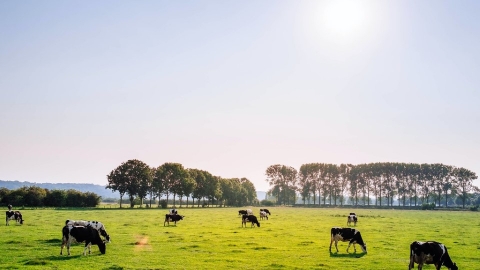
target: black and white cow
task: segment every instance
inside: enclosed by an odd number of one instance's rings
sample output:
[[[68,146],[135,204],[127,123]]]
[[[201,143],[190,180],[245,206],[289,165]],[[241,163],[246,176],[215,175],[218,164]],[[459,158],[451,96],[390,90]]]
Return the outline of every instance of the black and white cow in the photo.
[[[424,264],[434,264],[436,269],[439,270],[443,264],[450,270],[459,270],[455,263],[453,263],[448,253],[446,246],[438,242],[432,241],[423,242],[417,241],[413,241],[410,246],[410,257],[409,270],[414,268],[414,263],[418,263],[418,270],[421,270]]]
[[[104,225],[104,224],[98,221],[94,221],[76,220],[66,220],[65,225],[68,226],[82,226],[87,227],[85,226],[90,226],[99,231],[100,235],[104,237],[104,241],[108,243],[112,241],[111,240],[109,234],[108,234]]]
[[[106,246],[105,242],[101,239],[99,231],[90,226],[73,226],[69,225],[63,227],[62,232],[62,243],[60,255],[64,254],[63,253],[63,248],[67,245],[67,252],[70,256],[70,247],[72,243],[80,243],[85,242],[85,245],[83,255],[87,255],[86,254],[87,247],[90,255],[91,251],[91,245],[98,245],[101,254],[106,254]]]
[[[239,210],[238,213],[240,215],[246,215],[247,214],[247,210]]]
[[[332,243],[335,242],[335,247],[338,253],[338,249],[337,245],[338,241],[342,241],[344,242],[349,241],[349,244],[347,248],[347,252],[348,252],[350,245],[353,244],[354,250],[356,252],[355,244],[359,244],[362,249],[362,251],[366,253],[367,251],[366,244],[365,244],[359,231],[355,229],[351,228],[347,228],[333,227],[331,230],[331,241],[329,250],[331,251]]]
[[[17,224],[23,224],[24,220],[23,219],[22,213],[21,215],[20,211],[16,211],[8,210],[10,211],[6,211],[6,226],[9,226],[9,221],[11,220],[15,220]]]
[[[264,211],[260,211],[260,220],[267,219],[268,221],[268,216],[267,212]]]
[[[243,215],[242,218],[242,228],[244,224],[246,228],[246,222],[251,222],[251,227],[255,226],[255,223],[259,228],[260,226],[260,224],[256,216],[252,215]]]
[[[264,211],[265,212],[269,215],[271,215],[270,211],[267,209],[260,209],[260,211]]]
[[[171,222],[175,222],[174,223],[176,227],[176,222],[182,220],[183,220],[184,216],[180,215],[178,215],[166,214],[165,216],[164,227],[166,223],[167,223],[169,227],[169,223]]]
[[[351,223],[354,223],[354,226],[356,226],[356,224],[358,220],[358,219],[355,213],[350,213],[348,217],[347,218],[347,226],[351,225]]]

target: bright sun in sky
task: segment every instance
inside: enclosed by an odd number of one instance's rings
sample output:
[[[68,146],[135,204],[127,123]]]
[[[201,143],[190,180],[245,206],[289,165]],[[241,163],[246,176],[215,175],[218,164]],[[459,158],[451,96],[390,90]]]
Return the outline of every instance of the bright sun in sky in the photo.
[[[368,27],[369,19],[368,9],[365,1],[339,0],[335,1],[324,2],[325,4],[321,6],[321,13],[319,17],[320,23],[328,34],[340,39],[348,39],[355,38],[365,33]]]

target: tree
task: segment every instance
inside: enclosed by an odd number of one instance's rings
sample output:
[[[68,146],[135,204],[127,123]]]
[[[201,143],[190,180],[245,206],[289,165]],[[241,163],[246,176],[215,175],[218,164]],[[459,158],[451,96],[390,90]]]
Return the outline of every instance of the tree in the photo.
[[[115,169],[107,176],[108,180],[108,184],[106,188],[109,188],[120,193],[120,208],[121,206],[122,198],[124,194],[128,194],[130,202],[130,207],[133,208],[134,204],[135,196],[139,196],[141,200],[146,196],[148,189],[148,182],[151,181],[152,175],[151,170],[148,165],[143,162],[139,160],[133,159],[123,163]]]
[[[280,192],[278,194],[277,200],[278,204],[284,204],[284,205],[288,203],[290,198],[289,194],[291,190],[295,190],[295,186],[297,179],[297,170],[292,167],[283,165],[276,164],[278,165],[272,165],[266,169],[266,174],[267,178],[266,180],[269,184],[274,186],[274,188],[278,188]]]
[[[127,191],[128,171],[128,167],[126,163],[124,162],[119,166],[115,169],[111,171],[109,175],[107,175],[108,185],[107,183],[106,189],[111,189],[113,193],[114,191],[118,191],[120,195],[120,208],[122,208],[123,196],[125,195]]]
[[[310,197],[310,194],[313,193],[313,203],[315,206],[316,200],[316,191],[318,176],[320,172],[318,167],[319,167],[317,163],[312,163],[306,164],[301,165],[298,175],[298,180],[300,193],[305,204],[306,197]]]
[[[48,192],[45,198],[45,205],[51,207],[64,207],[66,206],[66,202],[67,194],[65,190],[52,190]]]
[[[187,198],[187,208],[188,206],[188,198],[195,188],[196,182],[189,174],[187,170],[186,174],[187,176],[181,180],[180,185],[181,188],[179,189],[178,194],[180,198],[180,206],[181,208],[181,203],[183,196],[186,196]]]
[[[36,207],[39,207],[44,206],[44,201],[47,194],[47,193],[46,189],[35,186],[31,186],[27,188],[26,187],[26,192],[24,196],[24,201],[25,205]]]
[[[468,192],[469,192],[475,189],[475,186],[473,186],[473,180],[478,179],[477,175],[473,172],[467,169],[463,168],[456,168],[453,174],[456,179],[456,182],[459,189],[463,208],[465,208],[465,200],[466,202]]]
[[[196,169],[188,169],[188,171],[190,175],[195,181],[196,182],[195,187],[192,193],[193,203],[192,208],[195,202],[195,199],[197,199],[198,205],[199,207],[200,200],[201,198],[206,196],[206,189],[205,191],[206,183],[206,175],[208,172]]]
[[[244,192],[245,200],[248,205],[251,205],[256,204],[256,191],[254,186],[252,182],[246,178],[241,178],[240,180],[241,186]]]
[[[172,193],[174,194],[174,200],[173,202],[175,206],[175,196],[181,192],[181,181],[184,179],[189,177],[187,170],[185,170],[182,164],[178,163],[165,163],[161,165],[157,171],[157,177],[163,182],[168,201],[169,194]]]

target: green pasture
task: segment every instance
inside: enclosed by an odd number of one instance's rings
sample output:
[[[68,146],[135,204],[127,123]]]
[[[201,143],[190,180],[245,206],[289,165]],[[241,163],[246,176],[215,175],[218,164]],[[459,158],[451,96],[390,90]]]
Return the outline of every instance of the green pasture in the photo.
[[[176,225],[163,226],[165,209],[32,210],[21,210],[26,224],[17,225],[12,221],[9,226],[0,225],[0,269],[352,269],[408,269],[409,245],[413,240],[435,240],[445,244],[454,262],[462,269],[480,269],[480,213],[474,212],[374,210],[360,209],[333,209],[272,207],[269,220],[260,220],[261,226],[242,228],[238,211],[242,208],[180,208],[178,212],[186,217]],[[74,245],[71,249],[71,256],[60,255],[61,229],[66,219],[98,220],[104,222],[113,242],[108,244],[106,255],[101,255],[97,246],[92,246],[92,255],[82,256],[83,245]],[[346,253],[348,243],[340,241],[338,254],[332,246],[333,253],[329,252],[330,228],[334,226],[346,226],[346,217],[349,212],[356,212],[360,219],[356,227],[360,230],[367,245],[368,253],[364,255],[358,245],[356,254],[352,248]],[[259,208],[251,207],[258,217]],[[423,269],[435,269],[432,265]]]

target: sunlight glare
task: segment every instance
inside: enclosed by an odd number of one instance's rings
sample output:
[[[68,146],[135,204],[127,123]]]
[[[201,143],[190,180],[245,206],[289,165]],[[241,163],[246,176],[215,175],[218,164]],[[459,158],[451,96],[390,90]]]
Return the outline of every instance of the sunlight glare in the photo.
[[[322,26],[326,31],[329,34],[336,38],[343,39],[354,39],[366,33],[368,26],[368,10],[366,4],[369,2],[356,0],[338,0],[327,2],[325,6],[322,7],[322,11],[320,15],[320,22]]]

